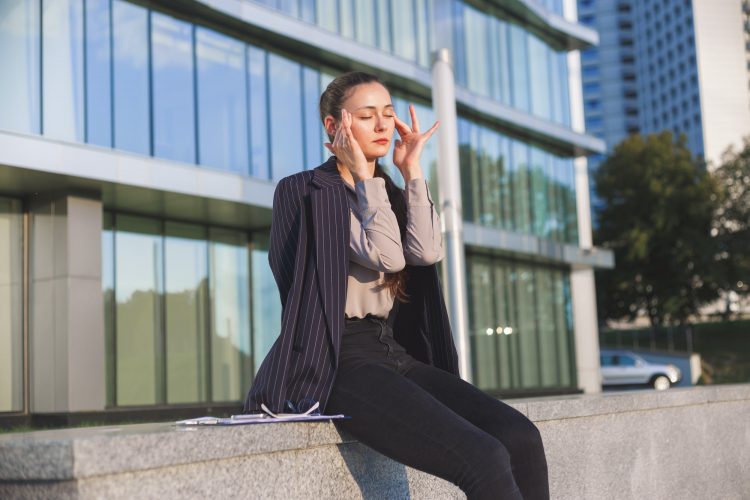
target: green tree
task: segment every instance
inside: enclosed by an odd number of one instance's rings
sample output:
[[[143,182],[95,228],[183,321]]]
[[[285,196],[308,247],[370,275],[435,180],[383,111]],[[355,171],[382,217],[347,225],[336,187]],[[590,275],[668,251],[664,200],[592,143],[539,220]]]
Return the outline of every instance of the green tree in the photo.
[[[676,142],[670,131],[645,136],[634,135],[621,142],[600,166],[594,176],[595,186],[601,205],[596,214],[598,226],[594,236],[596,244],[613,250],[615,257],[615,269],[597,272],[598,309],[601,321],[625,319],[632,320],[640,314],[647,313],[652,326],[684,323],[700,306],[718,297],[717,287],[710,281],[714,242],[710,235],[712,215],[718,202],[718,189],[714,180],[706,171],[701,160],[692,156],[683,133]]]
[[[722,156],[722,163],[712,173],[720,190],[719,202],[714,215],[711,232],[716,241],[717,251],[714,258],[714,278],[724,297],[733,291],[741,297],[750,293],[750,233],[750,135],[744,138],[743,148],[737,151],[731,146]],[[723,315],[727,320],[731,314],[729,299]]]

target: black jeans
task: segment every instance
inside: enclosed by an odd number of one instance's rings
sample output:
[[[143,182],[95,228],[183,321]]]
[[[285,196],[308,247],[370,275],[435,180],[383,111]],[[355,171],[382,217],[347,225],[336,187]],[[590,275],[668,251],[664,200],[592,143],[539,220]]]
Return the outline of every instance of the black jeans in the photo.
[[[549,499],[548,471],[542,439],[537,427],[522,413],[452,374],[414,359],[393,338],[392,330],[383,319],[369,316],[364,319],[347,320],[341,346],[338,370],[326,408],[326,413],[342,413],[353,418],[334,421],[337,428],[344,429],[359,441],[393,460],[452,482],[464,491],[469,499]]]

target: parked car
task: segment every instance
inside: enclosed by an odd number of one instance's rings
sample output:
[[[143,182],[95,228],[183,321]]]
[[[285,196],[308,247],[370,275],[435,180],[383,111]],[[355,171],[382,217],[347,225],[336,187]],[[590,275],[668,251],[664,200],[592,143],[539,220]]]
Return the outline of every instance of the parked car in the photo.
[[[626,350],[616,349],[600,349],[600,358],[602,386],[648,385],[657,390],[669,389],[671,385],[680,382],[682,374],[679,368],[672,364],[662,364],[650,363],[637,354]]]

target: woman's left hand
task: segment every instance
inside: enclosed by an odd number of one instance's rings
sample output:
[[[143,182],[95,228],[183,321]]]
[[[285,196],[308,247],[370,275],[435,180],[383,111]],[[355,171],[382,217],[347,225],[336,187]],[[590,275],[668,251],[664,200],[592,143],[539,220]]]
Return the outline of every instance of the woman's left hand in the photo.
[[[419,132],[419,122],[413,105],[409,105],[409,109],[411,117],[412,126],[410,127],[397,117],[394,117],[396,129],[399,134],[400,138],[395,141],[393,153],[393,163],[400,171],[406,182],[413,178],[418,178],[423,176],[419,162],[422,150],[424,145],[438,127],[439,121],[435,122],[430,129],[423,133]]]

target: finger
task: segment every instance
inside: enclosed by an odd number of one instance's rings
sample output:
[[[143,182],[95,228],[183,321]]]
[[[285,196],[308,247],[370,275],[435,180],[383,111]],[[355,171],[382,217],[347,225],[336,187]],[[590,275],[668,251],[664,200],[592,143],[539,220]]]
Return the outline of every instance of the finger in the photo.
[[[412,131],[410,127],[404,122],[394,115],[394,117],[396,129],[400,136],[404,136],[410,134]]]
[[[402,144],[402,141],[398,139],[397,138],[394,144],[395,148],[400,148]]]
[[[438,119],[428,131],[423,134],[423,138],[425,141],[430,138],[432,134],[436,131],[439,126],[440,123]]]
[[[415,107],[411,104],[410,103],[409,108],[412,124],[412,131],[416,133],[419,133],[419,122],[416,113]]]

